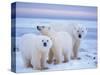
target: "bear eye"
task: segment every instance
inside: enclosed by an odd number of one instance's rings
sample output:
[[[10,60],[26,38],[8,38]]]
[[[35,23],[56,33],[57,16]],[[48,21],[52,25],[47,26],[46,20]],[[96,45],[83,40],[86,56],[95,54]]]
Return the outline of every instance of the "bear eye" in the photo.
[[[47,42],[49,41],[48,39]]]
[[[79,31],[80,30],[76,31],[79,32]]]
[[[44,40],[41,41],[44,42]]]

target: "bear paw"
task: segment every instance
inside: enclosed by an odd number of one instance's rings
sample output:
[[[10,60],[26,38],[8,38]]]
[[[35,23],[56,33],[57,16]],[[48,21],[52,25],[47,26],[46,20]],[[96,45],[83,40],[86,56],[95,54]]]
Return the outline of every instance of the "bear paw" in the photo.
[[[69,62],[68,61],[68,60],[64,60],[63,63]]]
[[[42,70],[50,69],[48,67],[43,67]]]
[[[82,58],[78,57],[71,57],[72,60],[76,60],[74,59],[79,60]]]
[[[51,60],[47,60],[47,63],[50,64],[53,62]]]

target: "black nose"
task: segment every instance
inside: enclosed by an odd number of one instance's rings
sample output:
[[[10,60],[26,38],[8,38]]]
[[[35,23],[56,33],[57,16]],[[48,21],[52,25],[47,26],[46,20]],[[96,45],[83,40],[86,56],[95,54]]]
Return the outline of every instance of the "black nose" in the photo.
[[[39,26],[37,26],[37,30],[41,30]]]
[[[46,47],[47,45],[46,41],[45,43],[44,41],[43,46]]]
[[[80,33],[78,37],[81,38],[81,34]]]

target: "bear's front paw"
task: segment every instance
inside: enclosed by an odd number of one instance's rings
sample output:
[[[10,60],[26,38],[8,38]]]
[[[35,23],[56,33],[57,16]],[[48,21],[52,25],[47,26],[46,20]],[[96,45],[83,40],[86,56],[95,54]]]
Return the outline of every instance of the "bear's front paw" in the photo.
[[[42,70],[50,69],[48,67],[43,67]]]
[[[30,62],[27,66],[33,68],[33,66]]]
[[[76,57],[71,57],[72,60],[76,59],[74,58]]]
[[[77,56],[77,60],[80,60],[82,58],[78,57]]]
[[[63,63],[69,62],[68,61],[68,60],[64,60]]]
[[[33,69],[37,70],[42,70],[42,68],[38,67]]]
[[[50,64],[53,62],[51,60],[47,60],[47,63]]]
[[[72,60],[76,60],[74,59],[79,60],[82,58],[78,57],[71,57]]]
[[[55,66],[56,64],[60,64],[61,62],[56,60],[55,58],[54,62]]]

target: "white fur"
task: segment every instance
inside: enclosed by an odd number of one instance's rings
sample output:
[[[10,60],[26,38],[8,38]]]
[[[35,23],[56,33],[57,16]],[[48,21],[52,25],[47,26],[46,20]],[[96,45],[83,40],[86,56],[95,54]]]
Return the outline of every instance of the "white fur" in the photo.
[[[47,67],[46,62],[46,60],[48,56],[49,49],[51,48],[52,44],[52,42],[49,37],[40,35],[38,36],[39,35],[30,34],[26,34],[22,36],[20,40],[19,47],[19,48],[21,51],[24,62],[26,67],[30,66],[31,63],[32,67],[34,67],[34,69],[39,69],[39,70],[43,68],[46,68]],[[47,46],[45,47],[43,46],[43,42],[46,42],[47,44]],[[47,41],[48,39],[48,43]]]
[[[61,32],[56,32],[55,30],[48,26],[38,26],[37,28],[43,35],[47,35],[48,36],[52,39],[53,45],[51,49],[52,53],[53,51],[53,56],[54,56],[56,60],[55,64],[61,63],[62,61],[62,56],[64,56],[64,61],[66,62],[70,60],[71,53],[72,49],[72,37],[68,34],[70,33],[65,32],[61,31],[63,32],[59,31]],[[53,58],[50,58],[51,55],[49,55],[49,56],[50,60],[49,58],[50,62],[52,59]]]
[[[72,57],[73,59],[77,59],[78,57],[78,53],[79,51],[78,50],[80,46],[81,42],[81,40],[85,37],[87,33],[87,29],[84,25],[80,24],[71,24],[73,25],[69,25],[66,27],[66,31],[70,34],[71,34],[71,35],[73,39],[73,46]],[[80,34],[81,38],[79,36]]]

